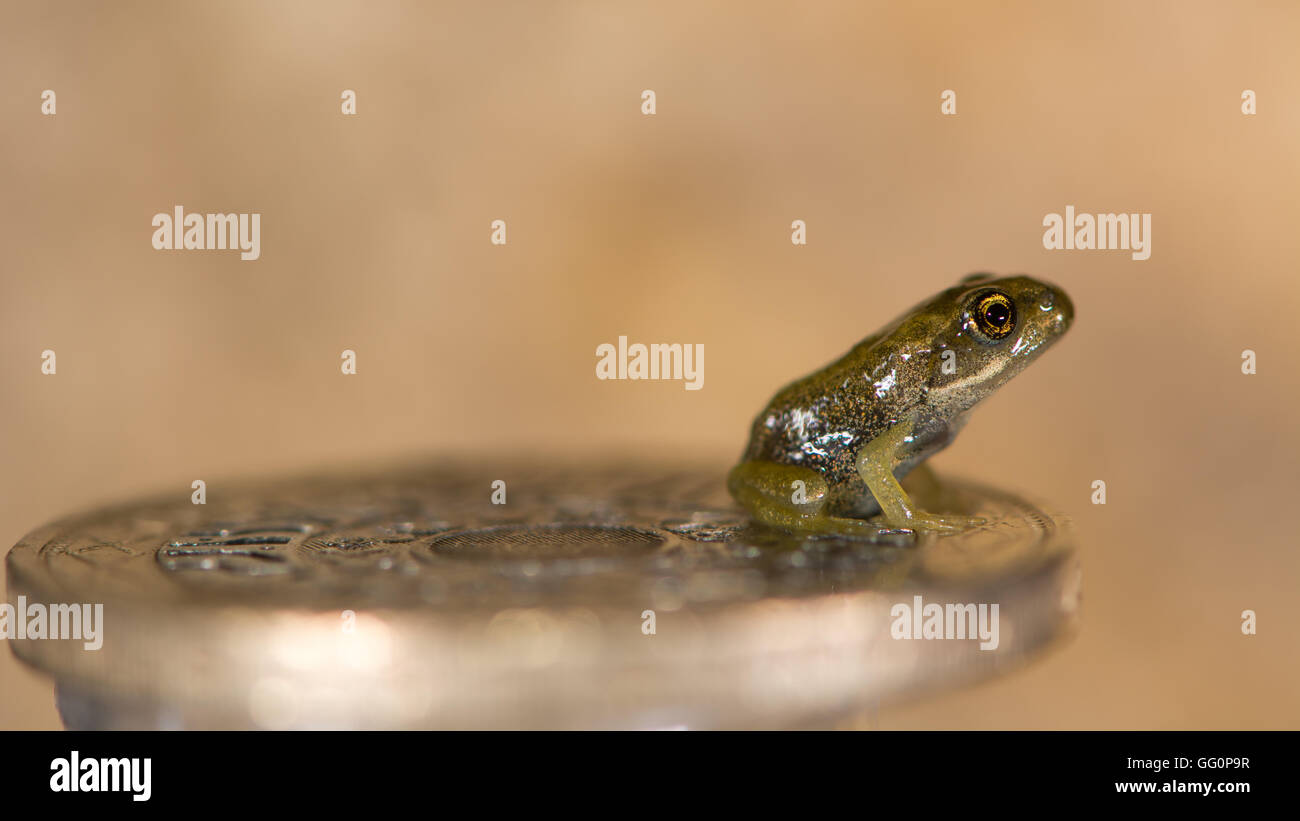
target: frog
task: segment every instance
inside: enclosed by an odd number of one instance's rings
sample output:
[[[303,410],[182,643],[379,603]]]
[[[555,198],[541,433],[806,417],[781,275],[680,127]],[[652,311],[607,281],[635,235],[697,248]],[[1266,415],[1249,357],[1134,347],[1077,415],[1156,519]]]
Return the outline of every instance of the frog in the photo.
[[[920,511],[899,480],[950,444],[967,422],[974,407],[1026,368],[1065,334],[1074,319],[1074,306],[1063,289],[1025,275],[998,277],[990,272],[973,273],[906,312],[826,366],[781,388],[754,419],[742,458],[727,476],[728,491],[758,524],[787,532],[854,536],[887,533],[954,533],[981,523],[977,518]]]

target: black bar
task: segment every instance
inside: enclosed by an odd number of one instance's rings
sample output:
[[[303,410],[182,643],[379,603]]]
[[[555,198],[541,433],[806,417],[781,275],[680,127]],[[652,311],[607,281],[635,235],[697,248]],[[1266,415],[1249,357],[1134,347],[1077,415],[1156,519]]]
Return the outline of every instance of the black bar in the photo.
[[[678,814],[706,806],[771,808],[788,802],[812,816],[847,801],[853,813],[872,814],[904,803],[918,814],[938,804],[1054,813],[1083,804],[1181,809],[1192,805],[1230,811],[1261,798],[1279,805],[1290,797],[1296,735],[1290,732],[1049,732],[519,733],[331,732],[280,733],[217,732],[7,733],[0,737],[0,782],[7,807],[17,800],[40,808],[235,811],[282,806],[336,811],[348,804],[437,816],[474,816],[511,805],[534,810],[586,804],[614,791],[606,816],[657,805]],[[52,791],[51,780],[68,771],[75,750],[83,778],[104,774],[103,759],[138,759],[139,784],[149,758],[149,799],[136,801],[129,787],[116,792]],[[1190,791],[1192,784],[1210,784],[1210,794]],[[465,806],[467,798],[477,802],[477,812]]]

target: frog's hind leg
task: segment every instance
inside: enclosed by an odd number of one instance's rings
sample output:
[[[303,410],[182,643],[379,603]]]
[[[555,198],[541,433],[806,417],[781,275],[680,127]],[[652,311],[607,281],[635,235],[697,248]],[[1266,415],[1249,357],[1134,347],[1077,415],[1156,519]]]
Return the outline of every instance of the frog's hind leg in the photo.
[[[756,521],[767,526],[789,531],[861,535],[872,535],[880,529],[863,520],[830,516],[824,512],[830,489],[822,474],[809,468],[762,461],[743,462],[732,470],[728,478],[728,488],[734,498],[745,507]]]

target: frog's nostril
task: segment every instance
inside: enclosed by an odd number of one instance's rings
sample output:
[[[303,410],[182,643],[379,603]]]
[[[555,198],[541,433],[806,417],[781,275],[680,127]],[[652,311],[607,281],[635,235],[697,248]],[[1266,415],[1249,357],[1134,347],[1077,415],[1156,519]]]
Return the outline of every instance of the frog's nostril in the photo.
[[[1069,327],[1074,317],[1074,309],[1071,299],[1062,291],[1057,290],[1052,293],[1050,307],[1044,309],[1053,311],[1057,328],[1062,331]]]
[[[1072,322],[1074,311],[1072,302],[1064,291],[1046,285],[1039,293],[1037,299],[1038,308],[1048,322],[1053,333],[1060,333],[1065,331]]]

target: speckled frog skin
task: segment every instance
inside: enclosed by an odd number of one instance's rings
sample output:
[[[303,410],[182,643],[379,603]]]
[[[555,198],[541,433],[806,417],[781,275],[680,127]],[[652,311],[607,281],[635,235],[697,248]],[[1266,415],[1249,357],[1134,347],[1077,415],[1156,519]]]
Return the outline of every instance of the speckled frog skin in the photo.
[[[889,529],[959,529],[964,523],[918,511],[897,481],[914,467],[949,444],[966,421],[972,408],[1025,368],[1066,332],[1073,319],[1073,306],[1063,290],[1023,275],[998,279],[988,274],[974,274],[912,309],[823,369],[792,383],[777,393],[755,420],[742,461],[728,476],[730,493],[762,524],[795,531],[861,532],[867,518],[881,513]]]

